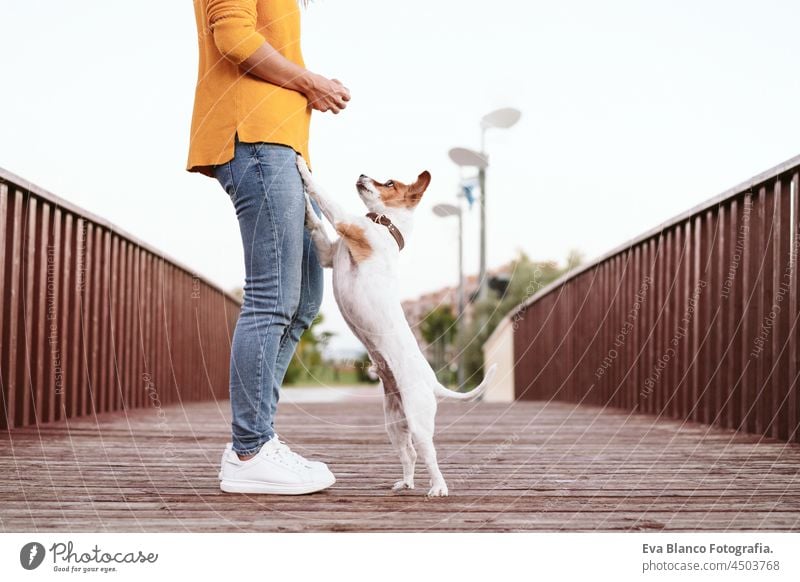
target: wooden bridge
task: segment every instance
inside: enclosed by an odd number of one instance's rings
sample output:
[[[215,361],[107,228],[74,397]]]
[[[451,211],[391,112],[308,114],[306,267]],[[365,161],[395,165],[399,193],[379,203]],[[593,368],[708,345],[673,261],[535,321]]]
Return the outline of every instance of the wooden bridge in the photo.
[[[332,489],[300,497],[229,495],[219,492],[217,474],[222,446],[228,437],[228,401],[173,405],[158,413],[150,408],[19,429],[0,442],[0,469],[5,477],[0,488],[0,529],[7,531],[529,531],[541,530],[598,531],[797,530],[800,526],[800,446],[692,423],[658,420],[653,416],[572,404],[521,402],[511,404],[443,405],[438,418],[438,452],[452,495],[439,499],[427,499],[425,470],[418,468],[417,490],[400,493],[389,491],[401,468],[385,434],[379,394],[331,403],[283,404],[278,415],[278,431],[298,442],[297,451],[327,461],[338,478]]]
[[[231,334],[238,314],[237,300],[178,263],[119,229],[4,170],[0,170],[0,380],[3,386],[0,413],[0,531],[257,531],[800,530],[798,275],[800,158],[795,158],[685,213],[541,290],[507,316],[487,345],[487,359],[498,359],[516,400],[510,403],[442,404],[436,442],[452,497],[427,500],[421,467],[418,471],[419,490],[401,493],[388,491],[400,469],[384,431],[379,394],[354,390],[338,402],[286,402],[279,411],[278,430],[304,454],[328,461],[338,480],[328,491],[303,497],[235,496],[220,493],[216,473],[228,430],[227,376]]]

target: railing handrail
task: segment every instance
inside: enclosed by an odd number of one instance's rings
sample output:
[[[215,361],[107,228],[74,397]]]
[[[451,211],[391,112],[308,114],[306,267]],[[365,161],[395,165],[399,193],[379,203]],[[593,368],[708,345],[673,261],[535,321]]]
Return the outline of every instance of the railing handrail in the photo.
[[[800,155],[796,155],[788,160],[754,176],[714,196],[631,239],[615,247],[591,261],[566,273],[541,289],[526,300],[516,306],[505,316],[504,320],[513,318],[519,311],[525,309],[537,301],[560,287],[568,281],[623,252],[690,218],[751,189],[755,186],[778,176],[795,167],[800,165]]]
[[[30,193],[96,224],[116,233],[121,237],[170,263],[195,278],[199,279],[207,285],[219,291],[239,305],[242,303],[240,298],[191,268],[184,263],[130,233],[112,222],[89,211],[4,168],[0,166],[0,182],[6,182]]]

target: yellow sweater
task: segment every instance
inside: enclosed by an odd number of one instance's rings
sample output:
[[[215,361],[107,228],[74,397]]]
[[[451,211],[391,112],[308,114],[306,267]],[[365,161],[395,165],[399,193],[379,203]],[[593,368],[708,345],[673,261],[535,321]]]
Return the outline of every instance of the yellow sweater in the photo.
[[[285,57],[300,66],[304,66],[300,42],[300,16],[297,0],[194,0],[199,48],[199,66],[192,120],[187,170],[213,176],[210,166],[227,162],[234,157],[234,136],[237,132],[241,142],[270,142],[290,146],[310,163],[307,150],[311,110],[305,96],[300,93],[274,85],[241,70],[238,65],[254,53],[266,40]]]

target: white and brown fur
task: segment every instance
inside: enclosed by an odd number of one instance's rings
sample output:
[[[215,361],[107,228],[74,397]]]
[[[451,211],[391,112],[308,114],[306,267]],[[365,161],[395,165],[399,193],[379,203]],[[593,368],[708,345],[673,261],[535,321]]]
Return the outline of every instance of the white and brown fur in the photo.
[[[420,349],[405,317],[398,293],[398,268],[399,246],[386,227],[363,216],[345,212],[316,185],[302,157],[298,156],[298,167],[310,197],[315,200],[340,237],[332,242],[307,199],[306,226],[311,234],[321,265],[333,268],[334,295],[344,318],[353,332],[364,344],[383,385],[386,426],[390,439],[399,454],[404,477],[393,485],[394,490],[413,489],[415,464],[418,450],[430,476],[429,496],[447,496],[448,489],[438,465],[433,439],[437,397],[470,400],[482,395],[497,369],[494,365],[488,370],[482,383],[469,393],[457,393],[442,386]],[[425,170],[411,185],[392,180],[380,183],[362,174],[356,183],[357,191],[369,211],[387,216],[407,241],[412,229],[412,215],[430,181],[430,174]]]

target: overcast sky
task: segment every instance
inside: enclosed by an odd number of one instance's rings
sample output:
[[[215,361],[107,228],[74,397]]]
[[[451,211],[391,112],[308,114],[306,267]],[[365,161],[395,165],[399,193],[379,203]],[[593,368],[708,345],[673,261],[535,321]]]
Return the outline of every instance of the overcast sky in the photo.
[[[453,200],[459,173],[446,154],[452,146],[479,146],[479,117],[497,107],[514,106],[524,111],[521,122],[513,129],[489,134],[488,222],[490,267],[505,263],[521,249],[536,259],[563,259],[572,247],[592,258],[719,192],[800,152],[800,83],[797,42],[800,4],[790,1],[621,1],[497,2],[458,0],[383,2],[317,0],[303,14],[303,49],[308,68],[342,80],[352,92],[351,106],[339,116],[314,114],[310,147],[317,179],[348,208],[362,213],[353,185],[358,174],[407,180],[428,168],[434,179],[420,207],[414,233],[402,254],[402,296],[409,297],[456,282],[456,224],[431,215],[433,203]],[[196,29],[191,1],[32,0],[4,4],[0,11],[0,165],[116,223],[229,289],[243,284],[244,268],[237,222],[229,199],[213,179],[184,171],[197,66]],[[329,282],[322,310],[337,335],[335,346],[348,347],[355,342],[339,317]],[[466,266],[477,271],[477,211],[466,219]]]

